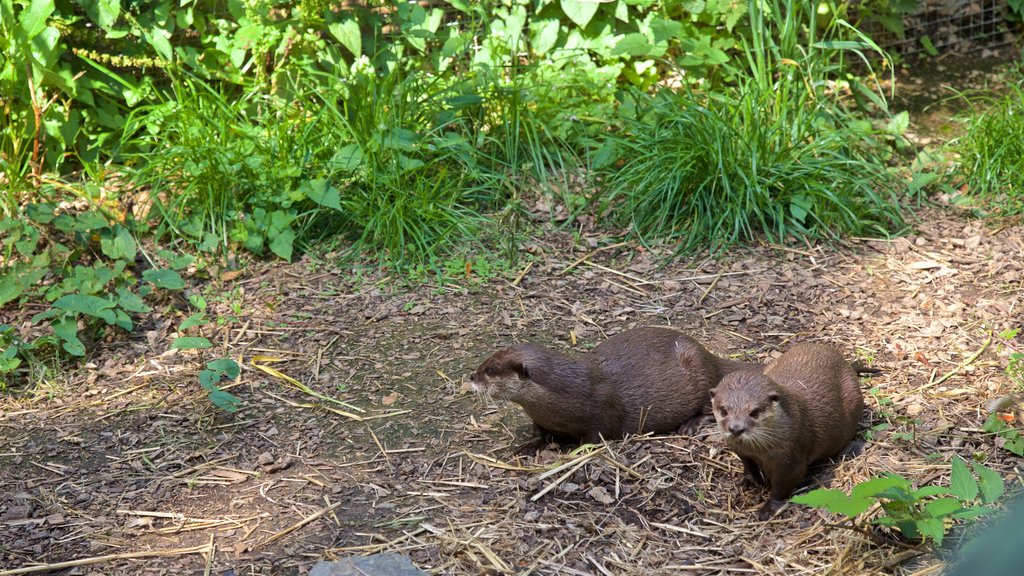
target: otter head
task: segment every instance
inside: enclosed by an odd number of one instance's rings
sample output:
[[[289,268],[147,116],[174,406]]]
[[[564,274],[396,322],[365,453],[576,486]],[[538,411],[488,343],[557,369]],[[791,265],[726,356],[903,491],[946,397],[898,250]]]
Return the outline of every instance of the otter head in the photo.
[[[486,394],[495,398],[515,401],[519,393],[531,385],[528,365],[530,361],[531,355],[528,345],[518,345],[503,349],[495,353],[482,363],[473,373],[470,377],[471,387],[478,392]]]
[[[713,413],[717,423],[727,442],[748,445],[752,447],[772,445],[774,424],[782,415],[779,395],[777,385],[761,372],[733,372],[724,377],[716,388],[711,390]]]

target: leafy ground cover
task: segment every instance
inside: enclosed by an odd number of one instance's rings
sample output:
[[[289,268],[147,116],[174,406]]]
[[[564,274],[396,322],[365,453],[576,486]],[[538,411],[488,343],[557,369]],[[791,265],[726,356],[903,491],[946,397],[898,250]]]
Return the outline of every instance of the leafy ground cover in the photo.
[[[865,385],[869,408],[861,453],[818,471],[812,483],[843,489],[888,470],[917,484],[948,485],[952,457],[983,463],[1006,477],[1008,491],[1019,489],[1018,457],[1002,447],[1001,436],[982,432],[987,402],[1018,390],[1003,370],[1021,340],[999,338],[1003,330],[1019,325],[1022,226],[987,227],[963,213],[934,209],[921,212],[917,234],[890,242],[852,240],[845,249],[760,247],[733,250],[725,259],[679,259],[659,268],[658,253],[602,243],[600,236],[548,233],[523,247],[529,255],[517,272],[470,289],[472,275],[440,291],[430,286],[404,290],[379,272],[358,271],[309,256],[293,264],[256,265],[234,280],[212,280],[210,311],[236,318],[212,337],[217,353],[240,360],[242,375],[226,387],[243,402],[235,415],[214,408],[194,381],[206,358],[201,351],[169,351],[167,325],[125,340],[100,343],[85,372],[74,371],[33,395],[3,398],[0,520],[4,568],[117,554],[127,556],[81,570],[105,574],[197,570],[294,575],[319,558],[392,549],[412,556],[419,566],[438,572],[645,573],[676,570],[791,572],[934,574],[964,533],[956,529],[940,551],[892,546],[838,526],[841,517],[792,505],[766,524],[751,517],[763,496],[739,489],[740,466],[706,427],[695,437],[641,438],[608,445],[583,456],[543,451],[536,459],[514,460],[509,450],[530,433],[518,407],[491,404],[466,391],[465,376],[489,351],[515,341],[534,340],[576,353],[634,324],[671,324],[692,333],[718,352],[764,361],[794,341],[826,341],[884,371]],[[282,376],[304,383],[311,393],[294,388]]]

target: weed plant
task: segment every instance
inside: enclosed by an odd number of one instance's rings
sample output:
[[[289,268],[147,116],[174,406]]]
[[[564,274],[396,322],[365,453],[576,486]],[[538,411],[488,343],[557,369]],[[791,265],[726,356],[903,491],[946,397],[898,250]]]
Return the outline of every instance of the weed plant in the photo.
[[[953,143],[953,147],[960,155],[959,173],[967,187],[968,193],[988,205],[995,214],[1012,215],[1024,213],[1024,127],[1024,69],[1019,68],[1010,73],[1009,89],[1000,96],[974,99],[971,103],[971,113],[966,120],[967,126],[966,134]]]
[[[678,241],[683,252],[707,246],[715,250],[762,235],[779,243],[787,237],[835,237],[843,233],[884,236],[903,225],[886,164],[891,152],[873,137],[872,125],[840,106],[830,76],[840,69],[840,51],[860,43],[819,42],[813,5],[780,1],[767,3],[767,16],[758,2],[750,2],[751,36],[743,41],[744,66],[732,70],[733,88],[702,98],[691,92],[662,92],[639,107],[624,136],[613,139],[626,165],[612,174],[606,204],[619,208],[637,234],[646,240],[658,238]]]

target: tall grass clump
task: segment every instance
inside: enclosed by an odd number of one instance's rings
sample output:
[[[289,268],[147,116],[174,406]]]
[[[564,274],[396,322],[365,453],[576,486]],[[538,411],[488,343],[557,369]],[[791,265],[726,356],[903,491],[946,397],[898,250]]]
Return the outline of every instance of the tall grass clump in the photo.
[[[952,144],[960,156],[958,171],[967,187],[967,193],[987,203],[994,212],[1005,215],[1014,215],[1024,212],[1024,135],[1024,69],[1018,68],[1011,73],[1008,91],[999,96],[971,100],[971,111],[966,120],[966,133]]]
[[[852,28],[837,20],[819,34],[813,4],[778,1],[748,3],[752,31],[743,41],[741,63],[731,69],[733,84],[708,98],[691,92],[662,92],[651,99],[630,124],[624,137],[614,140],[626,165],[611,175],[608,203],[619,208],[637,234],[646,239],[661,238],[676,241],[683,252],[708,246],[714,250],[762,235],[777,243],[788,237],[834,237],[842,234],[885,235],[903,224],[886,164],[891,153],[875,136],[869,122],[841,106],[832,77],[841,69],[843,50],[873,47],[866,38],[843,42],[828,39]]]

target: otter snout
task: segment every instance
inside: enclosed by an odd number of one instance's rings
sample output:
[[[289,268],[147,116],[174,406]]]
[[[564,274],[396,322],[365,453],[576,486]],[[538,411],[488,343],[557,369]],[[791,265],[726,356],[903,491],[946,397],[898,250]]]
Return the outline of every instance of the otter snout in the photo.
[[[747,430],[746,424],[742,422],[733,421],[727,423],[727,431],[734,436],[740,436],[746,432]]]

